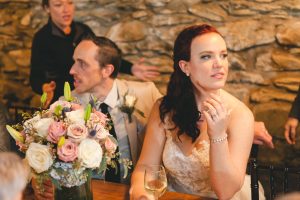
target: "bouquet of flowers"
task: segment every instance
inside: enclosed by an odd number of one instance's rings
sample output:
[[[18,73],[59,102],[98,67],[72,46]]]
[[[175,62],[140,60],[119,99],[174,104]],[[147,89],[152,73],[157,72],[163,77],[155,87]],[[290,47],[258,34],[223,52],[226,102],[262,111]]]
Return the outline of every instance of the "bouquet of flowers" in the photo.
[[[44,178],[50,178],[55,186],[68,188],[81,185],[87,181],[91,171],[96,169],[98,173],[102,173],[108,165],[116,166],[114,158],[116,157],[117,141],[109,133],[109,121],[106,115],[92,108],[90,103],[85,108],[81,105],[72,97],[69,84],[65,82],[64,96],[64,100],[60,100],[53,103],[48,110],[37,111],[33,116],[23,112],[24,123],[11,126],[7,125],[7,129],[15,140],[21,151],[25,153],[25,158],[35,174],[39,184]],[[124,165],[125,173],[132,163],[127,160],[118,161]],[[46,96],[44,93],[41,98],[42,106],[46,101]]]

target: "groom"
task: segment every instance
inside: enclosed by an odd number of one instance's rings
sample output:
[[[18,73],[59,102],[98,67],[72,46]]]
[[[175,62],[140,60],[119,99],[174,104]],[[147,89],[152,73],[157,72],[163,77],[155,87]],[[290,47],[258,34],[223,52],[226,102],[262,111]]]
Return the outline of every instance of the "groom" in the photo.
[[[107,110],[112,120],[114,129],[118,143],[118,151],[121,153],[120,158],[129,158],[133,163],[134,167],[136,163],[142,146],[145,126],[152,107],[155,102],[161,95],[158,90],[152,82],[135,82],[116,79],[118,73],[120,68],[121,56],[121,52],[114,42],[104,37],[98,37],[94,36],[82,40],[76,48],[73,55],[74,63],[69,73],[74,77],[74,83],[75,89],[72,93],[72,96],[77,98],[81,104],[86,105],[92,100],[96,100],[95,106],[97,110],[104,111],[100,108]],[[141,116],[138,112],[133,112],[130,116],[125,112],[120,109],[121,105],[120,101],[126,95],[134,96],[136,99],[135,109],[143,112],[144,116]],[[50,198],[53,194],[49,188],[42,194],[36,194],[37,199]],[[125,179],[120,178],[124,176],[124,170],[121,166],[121,171],[119,179],[121,183],[129,183],[130,178],[129,176]],[[106,105],[105,109],[102,105]]]
[[[75,89],[73,92],[73,96],[77,98],[81,104],[85,105],[89,103],[92,99],[96,99],[96,109],[98,109],[105,113],[105,111],[100,109],[102,102],[106,105],[105,109],[111,117],[119,146],[119,150],[121,154],[121,158],[129,158],[133,163],[133,167],[136,163],[142,146],[144,128],[153,105],[157,99],[162,96],[152,82],[137,82],[121,80],[116,79],[120,68],[121,58],[121,52],[114,42],[104,37],[90,37],[81,41],[74,51],[73,58],[75,62],[71,68],[70,73],[74,78],[74,83]],[[131,114],[124,112],[120,109],[121,105],[121,99],[123,99],[125,95],[134,96],[137,100],[135,106],[136,110],[143,111],[144,117],[135,112]]]

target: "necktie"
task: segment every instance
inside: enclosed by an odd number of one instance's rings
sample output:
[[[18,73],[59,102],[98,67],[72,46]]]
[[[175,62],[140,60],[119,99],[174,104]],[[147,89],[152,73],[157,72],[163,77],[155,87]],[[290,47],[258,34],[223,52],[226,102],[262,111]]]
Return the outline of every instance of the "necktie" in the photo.
[[[117,169],[113,168],[110,166],[107,167],[105,174],[105,179],[106,181],[120,183],[120,166],[117,158],[113,158],[117,165],[116,166]],[[101,102],[100,107],[102,113],[107,115],[107,116],[111,121],[111,130],[110,128],[109,132],[117,141],[117,138],[113,123],[110,113],[108,111],[108,105],[104,103],[102,103]],[[119,150],[117,147],[116,154]],[[117,170],[117,173],[114,171]]]

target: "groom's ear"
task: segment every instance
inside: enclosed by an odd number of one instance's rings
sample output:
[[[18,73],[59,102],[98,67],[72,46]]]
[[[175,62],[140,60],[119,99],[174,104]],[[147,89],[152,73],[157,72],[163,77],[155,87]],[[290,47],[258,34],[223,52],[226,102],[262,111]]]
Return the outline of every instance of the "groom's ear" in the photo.
[[[103,78],[107,78],[111,76],[111,75],[114,71],[115,68],[114,67],[112,64],[106,64],[108,65],[104,65],[106,66],[102,68],[102,74]]]

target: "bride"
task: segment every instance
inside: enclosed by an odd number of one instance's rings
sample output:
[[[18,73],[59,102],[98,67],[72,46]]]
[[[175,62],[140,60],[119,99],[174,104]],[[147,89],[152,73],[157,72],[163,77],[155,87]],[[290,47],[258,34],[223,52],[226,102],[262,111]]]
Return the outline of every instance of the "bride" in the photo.
[[[168,189],[174,191],[221,199],[251,199],[250,182],[249,176],[245,178],[245,171],[253,139],[254,120],[252,112],[240,101],[222,89],[225,84],[228,72],[227,48],[224,39],[214,27],[204,24],[189,27],[180,32],[175,42],[173,53],[174,71],[169,82],[166,96],[157,102],[153,108],[149,121],[141,155],[132,176],[130,194],[132,200],[152,198],[144,188],[144,176],[145,166],[153,164],[161,164],[165,166],[168,178]]]

